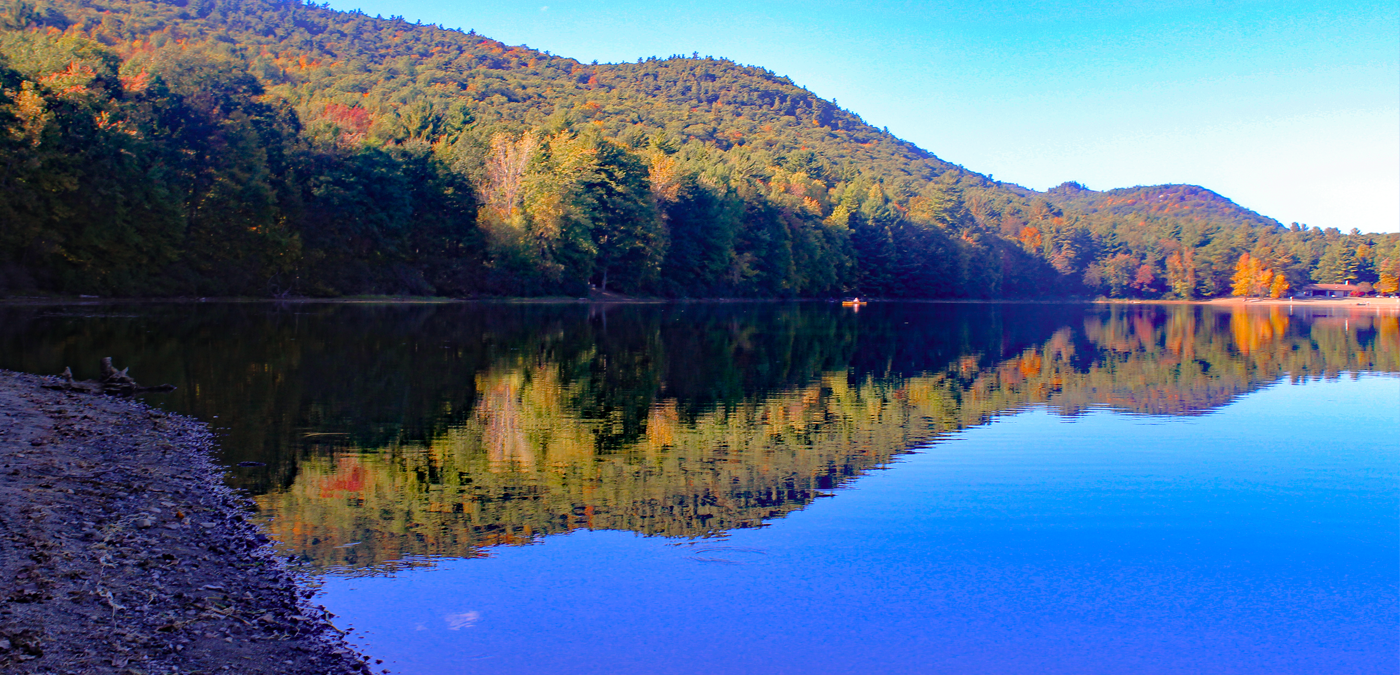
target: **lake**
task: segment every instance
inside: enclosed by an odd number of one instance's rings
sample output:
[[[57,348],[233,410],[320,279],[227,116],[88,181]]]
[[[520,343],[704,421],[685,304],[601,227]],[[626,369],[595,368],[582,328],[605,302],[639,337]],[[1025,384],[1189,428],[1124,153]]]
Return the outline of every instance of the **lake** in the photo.
[[[148,401],[208,421],[220,435],[229,481],[256,500],[258,522],[318,581],[319,597],[381,668],[406,673],[1396,673],[1400,644],[1400,323],[1393,307],[874,303],[855,310],[828,303],[534,304],[143,304],[0,307],[0,368],[95,377],[100,356],[111,356],[143,383],[180,386]]]

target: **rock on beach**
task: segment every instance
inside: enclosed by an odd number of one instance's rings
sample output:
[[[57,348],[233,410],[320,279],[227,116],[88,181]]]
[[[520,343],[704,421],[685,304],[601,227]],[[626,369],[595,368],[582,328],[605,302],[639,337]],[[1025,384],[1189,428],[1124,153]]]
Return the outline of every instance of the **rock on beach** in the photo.
[[[377,672],[353,650],[276,557],[266,537],[243,517],[248,502],[220,482],[221,469],[209,459],[213,438],[204,424],[130,400],[81,392],[44,389],[59,380],[0,370],[0,672],[46,674],[266,673],[327,675]]]

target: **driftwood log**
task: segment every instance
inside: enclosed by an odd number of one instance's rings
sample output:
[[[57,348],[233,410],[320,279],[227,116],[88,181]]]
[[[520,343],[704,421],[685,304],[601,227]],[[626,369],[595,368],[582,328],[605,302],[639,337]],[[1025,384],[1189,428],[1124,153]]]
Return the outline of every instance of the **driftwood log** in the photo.
[[[104,357],[101,362],[101,380],[92,380],[76,381],[70,368],[66,367],[61,376],[64,382],[44,386],[50,389],[88,393],[127,396],[138,393],[171,391],[177,388],[173,385],[165,384],[154,386],[143,386],[136,382],[128,373],[129,367],[119,370],[113,366],[111,357]]]

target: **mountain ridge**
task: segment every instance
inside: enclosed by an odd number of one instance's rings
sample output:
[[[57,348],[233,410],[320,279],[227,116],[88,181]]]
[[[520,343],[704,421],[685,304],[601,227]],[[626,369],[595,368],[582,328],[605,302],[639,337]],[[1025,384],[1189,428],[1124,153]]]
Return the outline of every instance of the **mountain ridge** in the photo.
[[[1157,215],[1170,215],[1176,213],[1198,217],[1203,213],[1241,220],[1268,227],[1284,227],[1280,221],[1237,204],[1232,200],[1202,186],[1191,184],[1140,185],[1099,191],[1091,190],[1074,181],[1069,181],[1039,194],[1058,206],[1069,207],[1091,214],[1104,210],[1117,214],[1142,213]]]
[[[1097,192],[1071,182],[1043,192],[989,178],[894,136],[768,69],[696,55],[592,65],[479,35],[286,0],[144,2],[129,0],[56,0],[42,5],[12,2],[4,25],[17,139],[42,127],[55,137],[26,151],[37,173],[16,178],[15,187],[62,184],[84,195],[84,181],[42,147],[57,148],[81,125],[100,147],[135,143],[149,153],[122,150],[175,183],[136,200],[145,187],[111,185],[106,194],[132,195],[141,209],[161,201],[162,234],[141,233],[150,226],[92,204],[87,221],[49,222],[72,208],[38,192],[10,204],[23,235],[0,243],[0,284],[139,293],[216,292],[326,294],[385,291],[484,294],[582,293],[587,283],[661,295],[817,296],[851,292],[888,297],[989,297],[1058,294],[1198,297],[1231,292],[1233,270],[1248,252],[1295,288],[1317,278],[1377,280],[1400,260],[1397,238],[1288,227],[1196,185],[1141,186]],[[212,186],[247,180],[262,202],[225,202],[252,226],[223,222],[200,200],[233,198]],[[44,121],[43,115],[68,110],[81,89],[89,120]],[[122,182],[93,167],[120,160],[112,154],[84,170],[90,180]],[[99,269],[103,257],[144,261],[136,268]],[[128,235],[96,235],[92,219],[126,217],[105,227]],[[45,114],[25,108],[26,90],[42,97]],[[196,257],[173,250],[192,241],[208,244]],[[1338,246],[1338,262],[1319,273],[1324,255]],[[242,143],[252,155],[218,154]]]

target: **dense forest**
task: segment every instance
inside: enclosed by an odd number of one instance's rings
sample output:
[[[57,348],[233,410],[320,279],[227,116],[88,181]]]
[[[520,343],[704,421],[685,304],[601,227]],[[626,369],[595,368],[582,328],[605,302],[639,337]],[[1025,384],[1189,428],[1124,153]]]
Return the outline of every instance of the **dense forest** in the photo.
[[[0,294],[328,296],[377,293],[428,295],[582,295],[593,289],[667,297],[1024,297],[1050,295],[1193,298],[1226,295],[1284,295],[1311,282],[1363,282],[1393,293],[1400,273],[1400,237],[1281,225],[1200,187],[1163,186],[1096,192],[1070,182],[1042,194],[949,164],[767,70],[697,54],[616,64],[588,64],[465,32],[284,0],[60,0],[38,4],[18,0],[0,10]]]

